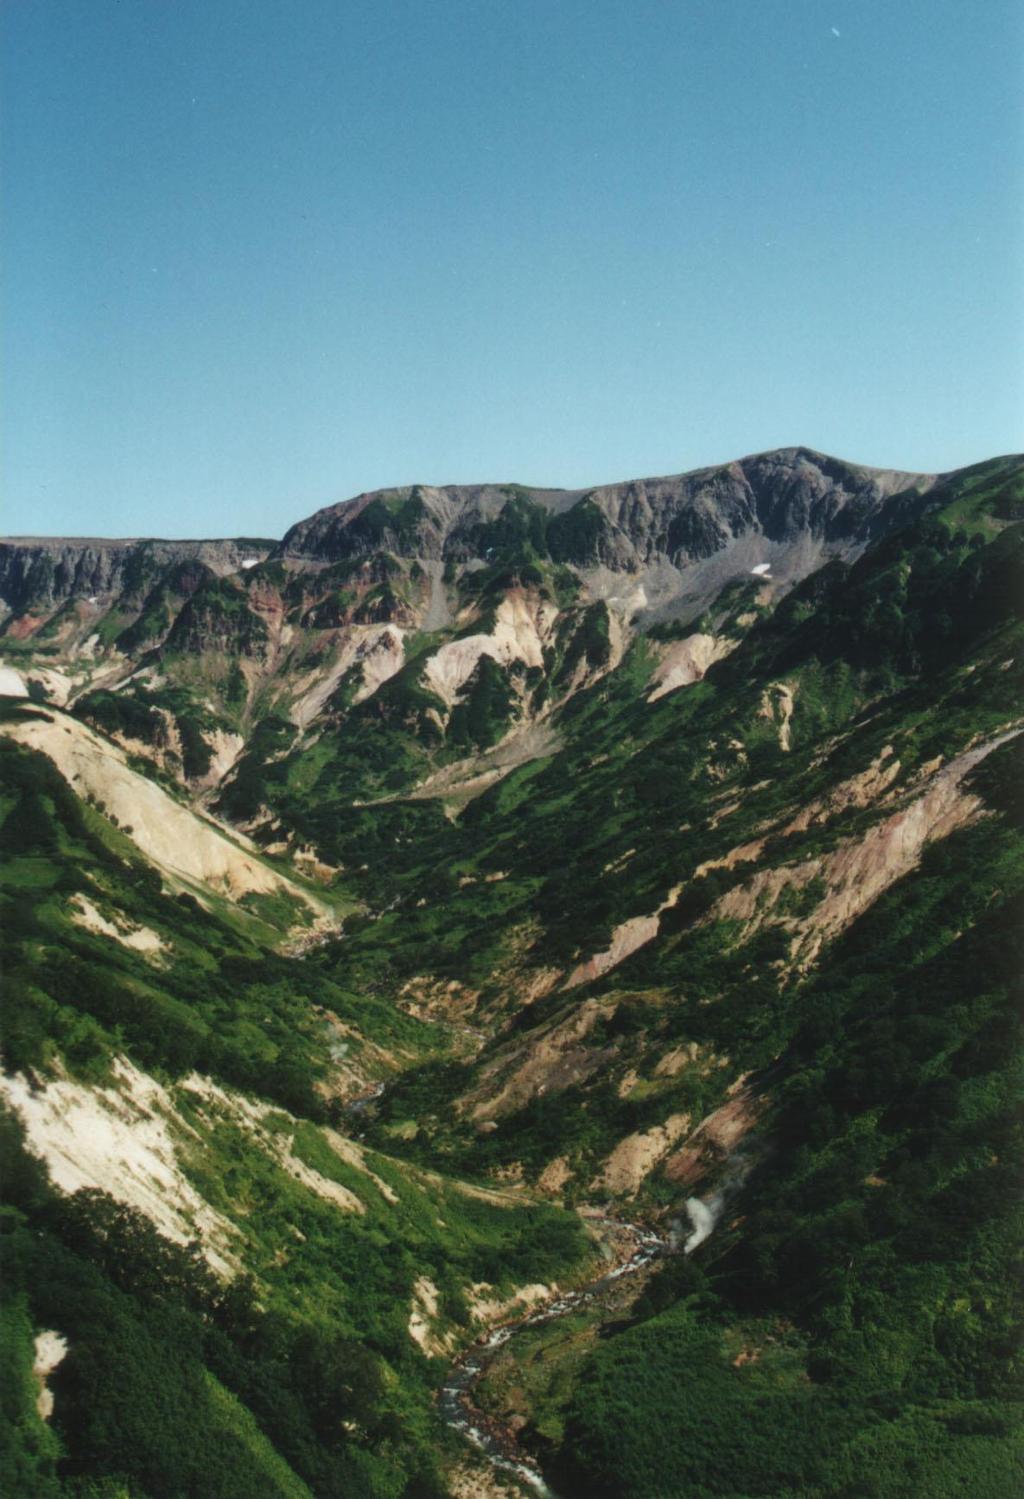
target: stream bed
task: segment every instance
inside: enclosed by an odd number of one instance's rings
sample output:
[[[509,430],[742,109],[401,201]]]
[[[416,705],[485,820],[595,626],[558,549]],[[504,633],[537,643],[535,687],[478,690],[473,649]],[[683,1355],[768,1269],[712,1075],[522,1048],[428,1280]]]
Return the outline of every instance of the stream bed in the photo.
[[[474,1403],[472,1392],[499,1350],[522,1331],[562,1318],[598,1297],[602,1291],[624,1277],[639,1272],[671,1247],[667,1240],[639,1225],[615,1223],[617,1230],[626,1230],[635,1247],[629,1257],[615,1268],[578,1289],[560,1295],[514,1321],[498,1327],[469,1347],[453,1364],[439,1394],[439,1407],[446,1423],[476,1445],[494,1468],[511,1474],[529,1486],[542,1499],[559,1499],[534,1459],[522,1451],[512,1428],[506,1423],[481,1411]]]

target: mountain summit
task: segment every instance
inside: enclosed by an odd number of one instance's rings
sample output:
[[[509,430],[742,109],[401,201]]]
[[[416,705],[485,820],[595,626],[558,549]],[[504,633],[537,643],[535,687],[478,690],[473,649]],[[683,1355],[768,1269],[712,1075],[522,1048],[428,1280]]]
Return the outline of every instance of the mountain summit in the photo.
[[[876,533],[892,496],[921,496],[935,484],[935,476],[869,469],[847,464],[801,447],[761,454],[726,465],[669,477],[637,480],[576,491],[541,489],[518,485],[418,486],[372,492],[324,509],[288,530],[275,556],[335,562],[386,545],[393,551],[435,560],[467,562],[479,554],[478,540],[505,510],[511,497],[544,514],[554,559],[580,566],[604,565],[620,572],[664,562],[679,566],[703,560],[740,539],[758,534],[779,546],[803,536],[828,544],[862,546]]]

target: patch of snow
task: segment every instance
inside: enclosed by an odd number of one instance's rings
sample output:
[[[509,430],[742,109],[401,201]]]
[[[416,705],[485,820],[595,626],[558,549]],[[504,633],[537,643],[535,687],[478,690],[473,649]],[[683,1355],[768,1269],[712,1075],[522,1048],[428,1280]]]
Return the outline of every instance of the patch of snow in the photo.
[[[771,562],[767,563],[761,563],[756,565],[750,569],[751,574],[759,577],[766,578],[770,575]]]
[[[249,558],[241,561],[240,568],[247,570],[259,565],[260,558]]]

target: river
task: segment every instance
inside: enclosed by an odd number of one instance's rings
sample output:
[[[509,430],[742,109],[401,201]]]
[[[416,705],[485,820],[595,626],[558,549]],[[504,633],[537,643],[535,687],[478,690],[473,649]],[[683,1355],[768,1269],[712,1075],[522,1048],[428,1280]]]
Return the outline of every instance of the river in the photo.
[[[521,1450],[511,1426],[480,1411],[473,1401],[473,1390],[500,1348],[521,1331],[559,1319],[596,1298],[604,1290],[623,1277],[637,1273],[670,1248],[669,1241],[639,1225],[615,1223],[617,1229],[627,1231],[635,1246],[629,1258],[612,1270],[580,1288],[558,1296],[515,1321],[496,1328],[468,1348],[453,1364],[439,1395],[439,1407],[446,1422],[480,1449],[494,1468],[508,1472],[527,1484],[542,1499],[559,1499],[535,1461]]]

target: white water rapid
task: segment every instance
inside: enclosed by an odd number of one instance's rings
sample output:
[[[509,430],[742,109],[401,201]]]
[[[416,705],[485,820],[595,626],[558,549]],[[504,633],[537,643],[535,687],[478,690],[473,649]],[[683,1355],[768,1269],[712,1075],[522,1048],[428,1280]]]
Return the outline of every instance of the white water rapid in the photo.
[[[514,1433],[502,1422],[487,1416],[473,1404],[472,1391],[498,1350],[521,1330],[558,1319],[589,1302],[605,1288],[624,1276],[638,1272],[668,1248],[668,1243],[649,1230],[629,1224],[636,1248],[628,1260],[588,1285],[560,1296],[514,1322],[495,1329],[468,1349],[454,1364],[440,1392],[439,1403],[445,1421],[480,1449],[495,1468],[511,1473],[530,1486],[541,1499],[558,1499],[536,1463],[519,1449]]]

